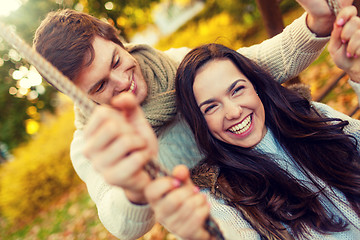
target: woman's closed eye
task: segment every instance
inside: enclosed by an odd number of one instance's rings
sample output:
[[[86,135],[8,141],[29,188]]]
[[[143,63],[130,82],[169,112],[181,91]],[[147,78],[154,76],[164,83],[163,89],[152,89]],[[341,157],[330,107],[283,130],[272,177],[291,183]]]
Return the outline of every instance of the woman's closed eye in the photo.
[[[210,105],[205,107],[204,112],[204,114],[211,113],[214,111],[215,111],[217,105],[216,104],[212,104]]]
[[[239,86],[235,88],[234,89],[232,93],[232,96],[235,96],[241,93],[242,91],[240,90],[244,89],[244,86]]]

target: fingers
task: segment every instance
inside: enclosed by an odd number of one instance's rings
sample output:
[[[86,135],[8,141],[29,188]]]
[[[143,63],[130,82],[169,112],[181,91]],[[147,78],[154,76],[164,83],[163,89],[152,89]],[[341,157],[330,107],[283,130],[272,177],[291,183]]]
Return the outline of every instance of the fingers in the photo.
[[[346,6],[351,6],[352,5],[354,0],[338,0],[339,6],[341,8],[348,7]]]
[[[111,99],[111,106],[116,109],[124,113],[127,118],[131,121],[138,121],[142,123],[147,121],[145,120],[144,114],[133,93],[124,93],[120,94]]]
[[[360,41],[357,40],[360,39],[360,29],[356,31],[354,31],[353,38],[351,38],[348,42],[347,50],[346,51],[347,57],[354,57],[356,58],[360,56]]]
[[[191,183],[190,174],[188,168],[184,165],[178,165],[173,169],[172,176],[182,182],[187,183],[188,183],[189,180]]]
[[[113,122],[109,122],[108,124],[112,124],[116,126],[117,126],[116,122],[124,122],[125,118],[123,114],[115,110],[108,106],[97,106],[91,116],[87,124],[86,125],[85,132],[84,130],[85,137],[88,137],[92,135],[97,131],[98,131],[99,126],[101,126],[105,123],[110,120],[113,120]],[[105,126],[111,128],[115,126]],[[129,129],[125,129],[123,130],[127,130]]]
[[[360,18],[355,15],[357,14],[354,10],[354,16],[348,19],[341,32],[341,37],[342,43],[347,43],[346,54],[347,52],[347,57],[351,58],[349,57],[359,56],[359,51],[360,22]]]
[[[84,144],[83,153],[91,162],[95,170],[99,172],[109,184],[115,185],[130,191],[140,192],[150,182],[150,178],[142,168],[153,156],[152,152],[149,148],[149,144],[146,138],[144,138],[126,117],[124,113],[109,107],[99,106],[95,110],[84,130]],[[157,144],[155,136],[152,144]]]
[[[351,37],[353,32],[357,27],[357,11],[356,7],[352,6],[348,6],[350,7],[343,8],[339,13],[336,20],[336,25],[340,27],[342,26],[343,28],[341,34],[341,38],[343,42],[347,42]]]
[[[355,7],[351,6],[352,7],[347,7],[341,10],[335,23],[334,27],[328,47],[329,52],[333,59],[335,64],[341,69],[345,71],[353,81],[358,82],[360,81],[360,59],[357,57],[360,56],[360,18],[356,15],[357,13]]]
[[[157,140],[156,136],[151,126],[145,117],[145,115],[142,109],[138,103],[134,95],[130,93],[123,93],[118,95],[111,100],[111,106],[123,113],[124,116],[127,122],[131,123],[131,125],[135,130],[139,134],[145,139],[147,140],[149,146],[148,148],[151,152],[151,154],[156,155],[158,151]]]
[[[92,137],[89,137],[84,147],[84,151],[85,155],[90,159],[101,159],[102,166],[97,167],[109,167],[115,164],[115,161],[120,158],[124,158],[125,157],[132,152],[140,150],[146,148],[146,141],[138,135],[131,133],[120,133],[115,131],[111,128],[107,127],[107,124],[104,124],[99,131],[95,132]],[[105,131],[108,134],[104,134]]]
[[[110,184],[119,186],[127,190],[137,192],[143,192],[144,189],[150,181],[149,175],[143,170],[143,166],[148,162],[143,160],[146,159],[147,154],[140,151],[138,151],[131,154],[127,157],[118,162],[113,167],[105,168],[103,172],[103,175],[106,181]]]
[[[209,207],[204,196],[199,194],[189,198],[179,209],[178,212],[180,214],[175,214],[170,217],[165,224],[165,226],[171,226],[176,229],[177,233],[179,233],[183,239],[187,239],[191,238],[192,239],[205,239],[199,236],[203,236],[206,232],[204,228],[204,224],[206,219],[209,215]]]
[[[357,36],[360,26],[360,20],[357,16],[357,9],[353,6],[348,6],[350,7],[343,8],[338,15],[334,25],[328,49],[331,54],[335,54],[335,52],[340,51],[342,52],[345,51],[345,54],[349,57],[354,56],[358,49],[358,45]]]
[[[169,177],[165,177],[157,179],[148,185],[145,190],[145,194],[148,201],[154,210],[157,220],[174,233],[185,239],[187,238],[200,239],[209,234],[203,228],[205,220],[209,216],[210,208],[207,202],[205,195],[199,193],[199,189],[192,183],[188,169],[184,166],[177,166],[173,172],[174,176],[179,177],[180,179]]]

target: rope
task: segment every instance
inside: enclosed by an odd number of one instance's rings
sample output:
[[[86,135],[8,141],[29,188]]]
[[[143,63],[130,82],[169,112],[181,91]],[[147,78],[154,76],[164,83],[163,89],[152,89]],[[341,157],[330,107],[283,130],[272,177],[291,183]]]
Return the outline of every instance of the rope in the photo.
[[[94,109],[96,104],[89,100],[85,94],[74,85],[72,81],[71,81],[43,57],[34,49],[32,48],[19,37],[8,27],[4,25],[4,23],[0,22],[0,33],[1,37],[9,43],[24,57],[33,65],[34,65],[41,74],[46,78],[49,83],[68,96],[87,113],[91,114]]]
[[[335,15],[336,16],[337,16],[340,10],[340,8],[339,4],[337,0],[327,0],[329,6],[332,11]]]
[[[60,91],[69,96],[72,101],[84,111],[84,114],[90,115],[94,111],[96,104],[92,101],[79,89],[76,86],[71,80],[64,75],[41,55],[36,50],[32,48],[18,36],[8,27],[4,23],[0,22],[0,36],[11,45],[39,71],[46,80],[48,82]],[[170,176],[171,174],[153,160],[144,166],[145,171],[147,171],[151,178],[154,179],[160,176]],[[209,216],[206,221],[204,226],[211,236],[218,240],[225,240],[217,224],[211,216]]]

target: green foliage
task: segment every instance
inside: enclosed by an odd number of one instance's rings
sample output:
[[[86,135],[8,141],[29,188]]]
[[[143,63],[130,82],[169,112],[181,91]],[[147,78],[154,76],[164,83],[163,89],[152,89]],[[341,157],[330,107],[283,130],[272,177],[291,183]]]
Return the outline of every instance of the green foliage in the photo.
[[[73,123],[74,119],[73,110],[71,106],[64,113],[58,116],[57,120],[43,126],[34,140],[27,143],[14,150],[13,154],[14,159],[5,163],[1,166],[0,185],[0,213],[11,222],[18,221],[25,221],[32,218],[40,210],[45,208],[53,201],[74,185],[78,184],[80,181],[74,171],[70,160],[69,147],[74,129]]]
[[[6,144],[9,150],[11,150],[23,142],[27,141],[30,136],[26,131],[26,126],[25,121],[34,118],[28,114],[27,109],[32,106],[36,108],[38,113],[45,112],[53,112],[55,106],[52,100],[56,91],[44,83],[45,92],[40,94],[38,98],[29,100],[26,95],[20,95],[18,94],[12,95],[8,92],[10,88],[19,89],[18,82],[12,79],[12,73],[22,67],[30,68],[30,66],[26,60],[20,58],[15,60],[8,55],[12,48],[0,38],[0,107],[1,111],[0,118],[0,143]],[[62,7],[54,1],[32,0],[28,0],[16,11],[7,17],[0,20],[7,24],[12,26],[16,29],[16,33],[23,38],[26,43],[31,44],[34,33],[40,22],[49,11]],[[33,86],[28,92],[35,90]],[[33,119],[38,122],[41,119]]]
[[[83,11],[88,13],[101,19],[105,19],[115,26],[120,31],[120,35],[126,39],[140,29],[146,27],[147,24],[152,22],[151,9],[154,3],[157,3],[161,0],[115,0],[111,1],[105,0],[77,0],[73,2],[75,7],[79,3],[83,6]],[[111,2],[112,4],[111,8],[106,9],[106,3]]]
[[[159,2],[159,0],[117,0],[113,1],[103,0],[64,0],[60,1],[54,0],[26,0],[20,8],[7,17],[0,18],[3,22],[14,27],[18,35],[24,39],[24,41],[31,45],[34,33],[37,28],[48,12],[63,8],[76,8],[82,5],[84,11],[102,19],[105,18],[116,27],[121,30],[121,34],[125,38],[135,32],[138,28],[145,27],[147,23],[151,22],[151,17],[150,10],[153,3]],[[53,98],[56,90],[44,83],[46,91],[36,99],[29,99],[26,94],[21,95],[17,94],[13,95],[9,94],[9,88],[15,88],[19,90],[18,82],[12,79],[12,73],[23,66],[30,68],[28,62],[23,59],[11,59],[9,56],[10,46],[0,39],[0,108],[2,111],[0,115],[0,144],[5,144],[10,151],[21,143],[26,141],[31,137],[26,130],[26,121],[30,119],[32,120],[39,121],[39,117],[36,119],[28,114],[29,107],[35,107],[38,113],[47,112],[53,112],[55,107]],[[107,10],[104,5],[108,2],[112,2],[113,6],[112,10]],[[28,92],[35,90],[33,86]]]
[[[173,47],[173,48],[186,46],[191,48],[207,43],[214,42],[223,44],[235,49],[239,48],[245,45],[243,41],[248,35],[253,33],[258,30],[258,25],[255,25],[247,27],[234,21],[234,20],[229,14],[225,13],[221,13],[208,20],[202,20],[195,22],[190,23],[185,27],[178,31],[174,34],[160,40],[156,47],[160,49],[165,50]],[[193,37],[196,31],[196,38]],[[223,31],[219,31],[220,28]]]
[[[9,89],[12,88],[17,89],[17,82],[10,77],[10,73],[22,66],[30,66],[23,60],[16,62],[14,60],[8,59],[0,69],[0,91],[0,107],[1,111],[0,118],[0,142],[6,143],[7,146],[10,150],[17,146],[21,143],[29,139],[29,135],[26,131],[25,121],[33,116],[28,115],[27,109],[32,106],[37,108],[38,112],[48,111],[53,112],[55,107],[51,99],[53,99],[56,92],[52,87],[48,86],[48,84],[44,84],[45,92],[35,99],[28,100],[26,96],[12,95],[9,93]],[[7,55],[7,53],[3,53],[2,56]],[[29,91],[34,90],[33,86]],[[34,120],[40,120],[39,118]]]
[[[267,38],[262,25],[262,20],[256,4],[255,0],[236,1],[230,0],[210,0],[206,2],[204,10],[178,30],[173,34],[163,38],[157,43],[156,47],[162,50],[166,50],[173,47],[181,47],[186,46],[192,48],[204,43],[215,42],[220,43],[228,46],[234,49],[255,44],[260,42]],[[280,7],[284,15],[284,21],[286,25],[286,13],[294,10],[299,9],[299,5],[294,1],[290,0],[282,0]],[[194,39],[194,33],[197,33]]]

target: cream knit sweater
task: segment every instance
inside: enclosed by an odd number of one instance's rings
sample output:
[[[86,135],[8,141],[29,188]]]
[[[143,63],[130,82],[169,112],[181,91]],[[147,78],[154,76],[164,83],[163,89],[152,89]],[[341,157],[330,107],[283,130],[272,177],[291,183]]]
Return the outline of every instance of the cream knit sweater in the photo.
[[[83,155],[81,151],[83,146],[83,133],[80,129],[74,133],[74,137],[71,146],[71,158],[75,169],[80,178],[86,183],[90,196],[97,206],[99,217],[104,226],[115,236],[122,240],[139,238],[151,229],[155,222],[154,216],[148,205],[140,206],[132,204],[127,200],[122,189],[120,188],[108,185],[104,180],[93,168],[90,163]],[[297,75],[319,56],[329,38],[318,38],[310,32],[306,25],[305,14],[290,25],[284,29],[283,33],[258,45],[246,48],[242,48],[237,51],[258,63],[262,67],[269,71],[277,81],[283,82]],[[185,164],[190,167],[194,166],[201,157],[199,154],[189,129],[180,121],[163,133],[159,140],[159,161],[169,169],[178,164]],[[179,49],[171,49],[165,52],[169,56],[179,63],[184,56],[190,49],[184,48]]]

